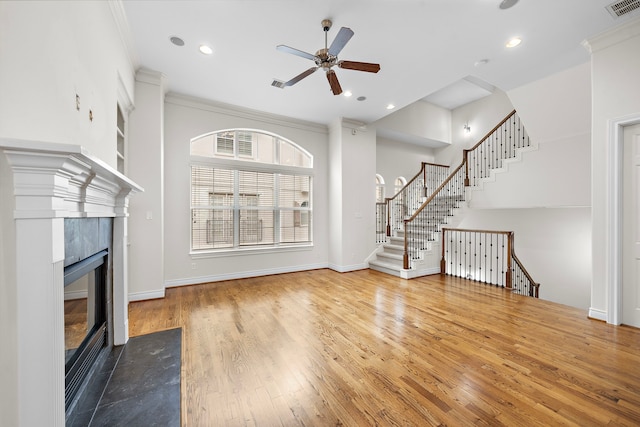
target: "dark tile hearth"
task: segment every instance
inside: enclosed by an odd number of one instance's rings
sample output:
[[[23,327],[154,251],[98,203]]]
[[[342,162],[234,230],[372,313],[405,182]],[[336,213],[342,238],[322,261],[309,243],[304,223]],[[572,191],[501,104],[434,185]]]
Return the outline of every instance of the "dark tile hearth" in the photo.
[[[104,363],[91,380],[66,423],[67,427],[130,426],[180,426],[180,380],[181,358],[181,328],[178,328],[130,338],[126,345],[116,347],[107,355]]]

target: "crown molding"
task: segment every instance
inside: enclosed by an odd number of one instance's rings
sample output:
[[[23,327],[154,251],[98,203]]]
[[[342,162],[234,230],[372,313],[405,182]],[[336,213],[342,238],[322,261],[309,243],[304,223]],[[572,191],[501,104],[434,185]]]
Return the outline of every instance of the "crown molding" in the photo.
[[[610,47],[614,45],[640,35],[640,16],[637,17],[611,29],[583,41],[582,44],[589,53],[592,54]]]
[[[234,105],[204,99],[170,92],[165,98],[165,102],[173,104],[236,117],[294,128],[317,133],[328,134],[328,127],[322,124],[295,119],[284,116],[248,109]]]
[[[108,4],[115,22],[120,38],[125,50],[132,70],[135,70],[139,68],[140,64],[139,58],[135,46],[126,14],[122,0],[108,0]]]

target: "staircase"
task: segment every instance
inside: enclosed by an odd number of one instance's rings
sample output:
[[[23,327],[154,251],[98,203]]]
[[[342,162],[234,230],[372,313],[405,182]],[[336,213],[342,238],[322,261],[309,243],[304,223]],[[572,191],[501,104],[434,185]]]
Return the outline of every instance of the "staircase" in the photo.
[[[460,221],[471,195],[472,190],[481,190],[483,182],[494,179],[496,173],[506,171],[506,163],[518,158],[523,150],[531,150],[531,143],[517,113],[513,111],[473,147],[463,152],[463,160],[457,168],[446,176],[443,171],[449,171],[446,166],[423,163],[421,170],[403,189],[391,198],[386,199],[386,241],[382,242],[375,253],[369,260],[369,268],[404,278],[417,277],[440,272],[439,261],[440,236],[442,228],[454,226]]]

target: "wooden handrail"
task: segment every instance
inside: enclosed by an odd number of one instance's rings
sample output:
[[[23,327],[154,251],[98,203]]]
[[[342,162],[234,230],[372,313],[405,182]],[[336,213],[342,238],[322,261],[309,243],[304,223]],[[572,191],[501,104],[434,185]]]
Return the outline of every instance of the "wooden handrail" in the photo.
[[[404,219],[404,245],[403,266],[404,270],[409,268],[409,260],[407,224],[415,220],[418,216],[434,199],[443,188],[450,183],[453,178],[455,177],[462,167],[465,167],[463,184],[466,187],[470,185],[469,172],[469,154],[478,148],[494,134],[503,125],[516,114],[516,110],[513,110],[481,139],[473,146],[469,149],[464,149],[462,162],[460,164],[422,204],[409,218]]]
[[[440,268],[441,273],[457,275],[457,274],[451,271],[447,272],[447,265],[455,269],[459,261],[456,257],[449,259],[449,264],[447,264],[446,246],[449,245],[449,255],[456,254],[460,256],[458,250],[452,253],[451,249],[466,247],[467,243],[471,245],[471,242],[482,242],[482,239],[477,237],[479,235],[485,235],[485,244],[488,237],[491,243],[494,238],[489,236],[503,235],[507,239],[501,241],[503,250],[503,255],[502,259],[504,263],[504,287],[519,293],[526,292],[530,296],[538,298],[540,284],[534,281],[531,275],[526,269],[515,253],[514,246],[514,232],[510,231],[489,230],[450,228],[442,228],[443,235]],[[524,287],[516,285],[514,287],[513,278],[514,267],[512,261],[517,265],[518,271],[517,275],[523,274],[526,280],[518,284],[524,283]],[[465,237],[455,234],[455,240],[447,241],[446,233],[462,233]],[[480,245],[478,248],[481,258],[483,253]],[[478,252],[472,252],[474,259]],[[491,281],[487,283],[499,284],[500,283]],[[461,247],[457,247],[455,242],[459,243]],[[468,247],[476,249],[475,245]],[[482,268],[478,271],[487,271]],[[467,250],[463,253],[467,256]],[[500,241],[496,239],[496,244]]]
[[[429,166],[440,167],[449,169],[449,166],[441,164],[428,162],[421,162],[421,167],[418,173],[401,188],[396,194],[391,197],[385,199],[385,203],[387,203],[387,225],[386,230],[387,236],[391,236],[391,214],[392,210],[391,207],[391,202],[396,199],[399,195],[404,193],[416,180],[422,176],[424,184],[426,185],[427,179],[426,175],[427,171],[426,167]]]
[[[499,123],[473,146],[469,149],[464,149],[463,152],[464,161],[466,165],[465,174],[465,179],[464,181],[466,187],[470,185],[468,162],[468,154],[477,149],[481,145],[503,125],[516,113],[516,110],[514,109]]]
[[[539,290],[540,284],[534,281],[532,277],[526,269],[515,253],[515,251],[512,251],[512,256],[518,266],[522,271],[525,276],[526,276],[534,290],[534,295],[529,295],[539,299]]]
[[[450,168],[448,167],[450,166],[433,163],[427,162],[421,162],[421,168],[419,172],[410,180],[393,196],[389,198],[385,198],[386,201],[389,201],[393,200],[400,194],[411,184],[423,174],[425,170],[425,166],[427,165]]]
[[[435,198],[437,193],[442,190],[445,186],[460,169],[465,163],[464,158],[463,161],[449,176],[427,199],[416,211],[412,216],[404,220],[405,224],[414,220],[421,211]]]
[[[513,116],[516,112],[515,108],[511,113],[510,113],[498,124],[481,139],[474,146],[467,150],[468,151],[472,151],[476,149],[497,130]]]

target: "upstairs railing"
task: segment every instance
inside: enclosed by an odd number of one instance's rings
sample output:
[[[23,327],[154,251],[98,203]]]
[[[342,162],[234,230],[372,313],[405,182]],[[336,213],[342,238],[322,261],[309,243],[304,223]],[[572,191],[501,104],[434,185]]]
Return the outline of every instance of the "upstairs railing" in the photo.
[[[376,214],[382,213],[386,213],[386,236],[391,236],[393,231],[403,229],[403,220],[407,217],[411,215],[421,206],[423,202],[431,193],[435,189],[447,178],[449,171],[448,166],[425,162],[422,162],[420,171],[396,194],[392,197],[385,199],[386,208],[377,207]],[[376,222],[378,225],[380,221],[377,216]]]
[[[502,167],[502,160],[515,157],[517,149],[531,146],[529,137],[520,119],[514,110],[506,117],[472,148],[464,150],[465,178],[465,186],[476,186],[480,179],[489,177],[491,170]]]
[[[530,140],[518,116],[514,110],[470,149],[464,150],[462,162],[436,190],[410,215],[403,220],[404,242],[403,269],[409,269],[411,262],[419,257],[420,251],[428,247],[428,242],[435,240],[434,233],[439,232],[439,228],[446,223],[446,218],[453,215],[453,209],[457,208],[465,199],[465,187],[478,184],[479,180],[489,176],[492,169],[502,167],[502,160],[515,157],[518,149],[530,146]]]
[[[540,285],[534,281],[515,254],[514,247],[514,233],[510,231],[497,231],[442,228],[442,244],[441,273],[507,288],[519,294],[538,298]]]

